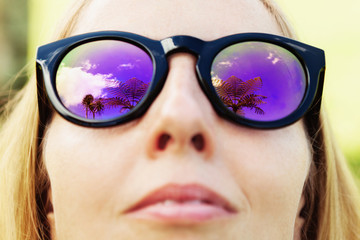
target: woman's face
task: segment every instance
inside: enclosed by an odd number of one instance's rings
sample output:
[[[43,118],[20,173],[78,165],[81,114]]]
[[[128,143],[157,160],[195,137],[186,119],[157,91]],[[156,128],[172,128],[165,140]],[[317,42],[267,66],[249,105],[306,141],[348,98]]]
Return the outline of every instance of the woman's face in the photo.
[[[236,125],[218,116],[198,84],[195,69],[195,57],[186,53],[177,53],[169,57],[169,71],[164,88],[144,116],[127,124],[105,129],[96,129],[77,126],[55,115],[48,129],[44,149],[44,157],[51,184],[50,197],[54,208],[47,213],[53,237],[57,239],[145,239],[149,240],[176,239],[297,239],[303,220],[298,214],[302,206],[302,191],[311,159],[310,149],[302,121],[287,127],[275,130],[258,130]],[[273,17],[260,1],[248,0],[202,0],[192,1],[140,0],[134,1],[94,0],[81,15],[74,34],[103,30],[115,30],[132,32],[154,39],[160,39],[174,35],[191,35],[207,41],[235,33],[248,32],[265,32],[282,35]]]

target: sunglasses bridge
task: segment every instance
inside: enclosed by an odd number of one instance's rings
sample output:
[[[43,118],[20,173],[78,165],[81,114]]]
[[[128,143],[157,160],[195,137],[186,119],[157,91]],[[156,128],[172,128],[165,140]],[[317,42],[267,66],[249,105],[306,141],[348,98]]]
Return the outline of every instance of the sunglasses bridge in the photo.
[[[164,50],[164,53],[168,56],[171,54],[179,52],[185,52],[190,53],[194,55],[199,55],[205,43],[203,40],[191,36],[181,35],[176,35],[178,36],[169,37],[162,40],[160,42]]]

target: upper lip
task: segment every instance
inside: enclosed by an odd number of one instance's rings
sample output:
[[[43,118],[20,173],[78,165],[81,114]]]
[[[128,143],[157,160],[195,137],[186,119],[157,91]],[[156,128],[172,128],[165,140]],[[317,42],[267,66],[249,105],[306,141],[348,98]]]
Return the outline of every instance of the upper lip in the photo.
[[[180,184],[169,184],[153,191],[148,194],[139,201],[129,208],[126,213],[134,212],[138,210],[154,204],[163,202],[167,200],[171,200],[179,202],[193,201],[195,200],[199,201],[222,208],[231,213],[235,213],[236,209],[231,205],[227,199],[214,191],[204,186],[196,184],[178,185]]]

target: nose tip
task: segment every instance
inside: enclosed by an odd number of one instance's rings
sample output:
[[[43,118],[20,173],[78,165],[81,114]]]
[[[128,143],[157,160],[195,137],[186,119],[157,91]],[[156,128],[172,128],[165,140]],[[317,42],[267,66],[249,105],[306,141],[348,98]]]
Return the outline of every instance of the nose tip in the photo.
[[[205,148],[205,140],[203,134],[199,133],[193,136],[190,141],[191,143],[189,144],[194,146],[193,147],[197,150],[195,151],[202,152]],[[166,150],[167,145],[172,141],[172,136],[167,133],[162,133],[158,139],[157,143],[157,147],[159,151],[163,151]]]
[[[209,159],[212,155],[214,150],[213,137],[209,130],[205,125],[204,127],[193,125],[192,127],[191,122],[184,123],[183,121],[175,122],[170,119],[163,121],[160,119],[158,125],[154,127],[153,131],[150,132],[150,136],[147,142],[147,154],[150,159],[156,159],[168,154],[182,156],[194,153],[200,155],[205,159]],[[163,125],[161,124],[167,121],[167,124]]]

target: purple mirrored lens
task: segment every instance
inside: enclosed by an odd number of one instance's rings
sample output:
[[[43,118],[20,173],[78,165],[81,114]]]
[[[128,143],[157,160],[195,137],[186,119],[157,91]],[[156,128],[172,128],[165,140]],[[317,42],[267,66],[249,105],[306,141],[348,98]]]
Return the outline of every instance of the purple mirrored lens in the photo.
[[[107,120],[119,117],[134,108],[141,100],[146,93],[153,75],[153,64],[151,58],[145,51],[138,47],[126,42],[111,40],[104,40],[87,43],[75,48],[68,53],[61,62],[56,75],[56,89],[64,106],[71,112],[81,117],[90,119],[103,120]]]
[[[303,100],[307,85],[306,76],[302,65],[296,57],[289,51],[281,47],[269,43],[261,42],[246,42],[236,44],[226,48],[219,53],[214,60],[212,65],[211,72],[212,82],[222,102],[232,111],[248,119],[259,121],[273,121],[281,119],[289,115],[297,109]]]

